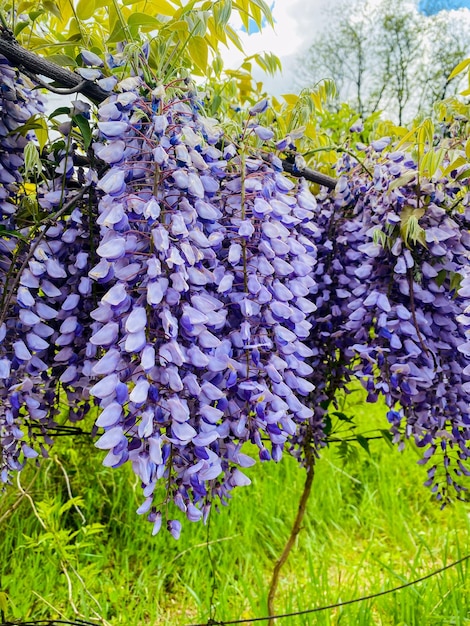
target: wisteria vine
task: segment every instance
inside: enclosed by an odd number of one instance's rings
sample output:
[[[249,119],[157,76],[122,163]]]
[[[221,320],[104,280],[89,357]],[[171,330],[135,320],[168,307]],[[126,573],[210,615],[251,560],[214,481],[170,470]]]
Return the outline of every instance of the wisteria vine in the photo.
[[[191,521],[206,519],[213,503],[227,504],[233,488],[251,482],[243,470],[256,462],[244,449],[245,442],[256,444],[260,461],[279,460],[286,451],[308,466],[326,442],[325,419],[340,389],[347,391],[351,380],[361,380],[371,403],[384,396],[391,430],[397,444],[412,436],[429,464],[427,483],[442,502],[462,497],[469,453],[470,329],[470,246],[467,180],[459,169],[434,182],[421,181],[416,161],[406,151],[391,151],[385,139],[371,144],[367,154],[369,174],[347,154],[337,163],[338,183],[333,193],[323,189],[314,197],[306,181],[293,182],[284,175],[273,132],[259,123],[268,104],[264,100],[250,110],[238,137],[228,138],[218,121],[207,117],[196,93],[147,85],[141,77],[103,79],[98,69],[88,70],[87,79],[101,81],[111,95],[98,107],[95,124],[86,103],[75,101],[68,122],[59,127],[64,140],[42,156],[47,175],[36,180],[38,220],[25,221],[21,205],[24,166],[23,151],[29,139],[18,128],[42,109],[42,103],[18,72],[1,58],[2,88],[0,95],[0,281],[3,291],[0,332],[0,471],[3,484],[31,458],[46,454],[64,401],[68,406],[68,419],[74,422],[96,408],[97,448],[106,451],[104,465],[117,467],[129,461],[142,484],[144,500],[137,512],[146,516],[157,534],[163,522],[176,539],[182,523],[167,507],[172,502]],[[83,167],[73,135],[77,118],[90,121],[93,134]],[[85,63],[96,64],[95,55],[81,54]]]

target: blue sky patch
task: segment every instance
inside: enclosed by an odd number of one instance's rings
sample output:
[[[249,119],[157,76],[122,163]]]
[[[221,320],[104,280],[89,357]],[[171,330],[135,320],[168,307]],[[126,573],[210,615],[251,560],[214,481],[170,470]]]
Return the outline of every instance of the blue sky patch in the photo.
[[[246,32],[250,35],[255,34],[261,32],[260,28],[258,26],[254,20],[250,18],[248,25],[248,31],[244,26],[240,27],[242,32]],[[267,20],[263,17],[262,19],[261,28],[264,29],[267,25]],[[275,0],[274,0],[270,7],[272,13],[275,5]]]
[[[420,0],[418,6],[418,10],[422,13],[426,15],[433,15],[438,13],[443,10],[450,10],[455,9],[466,8],[470,9],[470,0]]]

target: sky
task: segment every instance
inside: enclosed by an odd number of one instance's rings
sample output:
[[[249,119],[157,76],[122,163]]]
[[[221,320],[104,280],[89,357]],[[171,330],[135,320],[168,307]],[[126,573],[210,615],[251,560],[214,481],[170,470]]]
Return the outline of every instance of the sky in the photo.
[[[271,27],[266,26],[261,33],[248,34],[244,32],[239,32],[247,56],[262,52],[273,52],[282,59],[283,73],[277,75],[273,78],[254,72],[257,79],[262,78],[265,87],[268,92],[274,95],[291,92],[295,87],[295,63],[299,54],[308,49],[314,37],[327,27],[328,20],[327,9],[331,9],[340,0],[275,0],[272,10],[275,23],[274,31]],[[227,68],[235,69],[240,65],[244,56],[235,48],[226,49],[222,46],[221,51]],[[234,27],[240,28],[241,24],[234,23]]]

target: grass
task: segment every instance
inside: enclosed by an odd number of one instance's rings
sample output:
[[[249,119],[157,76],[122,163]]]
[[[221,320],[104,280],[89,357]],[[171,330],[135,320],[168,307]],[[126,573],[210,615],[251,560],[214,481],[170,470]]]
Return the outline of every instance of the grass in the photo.
[[[291,458],[250,468],[251,486],[236,490],[231,505],[212,517],[209,525],[185,523],[180,541],[176,542],[165,531],[151,538],[151,525],[134,513],[141,502],[138,486],[129,468],[109,469],[100,465],[100,453],[88,442],[74,442],[73,447],[64,440],[54,448],[54,457],[42,463],[40,472],[29,466],[20,477],[28,496],[11,487],[0,503],[0,592],[0,607],[7,621],[57,617],[95,620],[99,615],[113,625],[183,626],[192,623],[206,623],[211,615],[220,622],[267,615],[267,591],[272,568],[288,536],[306,475]],[[417,465],[417,452],[411,447],[401,454],[383,441],[372,441],[369,454],[362,450],[355,460],[345,465],[334,446],[325,450],[317,466],[313,491],[303,529],[281,577],[276,609],[281,613],[316,607],[396,587],[470,553],[470,506],[459,503],[442,511],[423,485],[425,470]],[[275,622],[282,625],[405,626],[470,625],[470,565],[468,561],[420,584],[389,595],[344,607]],[[364,427],[385,427],[380,408],[358,403],[352,409]]]

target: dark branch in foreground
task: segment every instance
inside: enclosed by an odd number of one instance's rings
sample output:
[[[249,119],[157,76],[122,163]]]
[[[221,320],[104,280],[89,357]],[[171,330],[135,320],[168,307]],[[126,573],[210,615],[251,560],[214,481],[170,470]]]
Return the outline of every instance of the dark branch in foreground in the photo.
[[[337,181],[333,178],[320,172],[306,167],[301,169],[296,168],[295,165],[285,160],[282,160],[283,170],[295,177],[301,177],[312,182],[326,187],[330,189],[334,189]]]
[[[29,77],[43,87],[56,91],[41,80],[40,76],[46,77],[65,87],[67,91],[80,93],[98,105],[111,94],[91,81],[84,80],[77,74],[37,55],[27,50],[18,44],[11,33],[0,27],[0,51],[14,66],[24,70]],[[333,189],[336,185],[336,179],[308,168],[298,170],[289,162],[282,160],[283,170],[295,177],[302,177],[311,182]]]
[[[81,85],[80,90],[81,93],[95,103],[103,102],[110,94],[91,81],[85,81],[78,75],[25,49],[17,43],[13,37],[2,28],[0,39],[0,54],[3,54],[14,66],[25,70],[30,74],[44,76],[59,83],[68,89],[75,89]],[[37,82],[44,86],[41,80]]]

